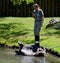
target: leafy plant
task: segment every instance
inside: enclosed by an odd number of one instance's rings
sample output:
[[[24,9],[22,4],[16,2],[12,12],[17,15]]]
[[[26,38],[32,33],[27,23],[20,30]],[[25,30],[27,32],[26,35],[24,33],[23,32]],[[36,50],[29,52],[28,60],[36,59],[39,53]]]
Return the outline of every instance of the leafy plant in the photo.
[[[14,5],[19,5],[23,2],[26,2],[28,4],[34,2],[33,0],[10,0],[12,1]]]

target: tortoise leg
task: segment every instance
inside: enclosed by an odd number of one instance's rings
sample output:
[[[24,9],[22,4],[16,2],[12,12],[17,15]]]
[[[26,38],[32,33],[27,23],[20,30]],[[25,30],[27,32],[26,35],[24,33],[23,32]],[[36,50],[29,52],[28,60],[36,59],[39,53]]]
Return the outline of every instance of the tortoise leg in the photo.
[[[19,49],[20,53],[23,47],[25,45],[20,42],[18,42],[19,46]]]

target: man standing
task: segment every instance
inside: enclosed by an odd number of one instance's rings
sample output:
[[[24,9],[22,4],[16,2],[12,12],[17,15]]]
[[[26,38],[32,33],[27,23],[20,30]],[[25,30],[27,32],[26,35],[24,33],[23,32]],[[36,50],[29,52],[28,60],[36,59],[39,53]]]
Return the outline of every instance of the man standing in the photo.
[[[34,43],[35,47],[34,45],[33,50],[35,53],[40,46],[39,44],[40,38],[39,33],[41,29],[44,19],[44,14],[42,10],[42,8],[41,10],[38,4],[34,4],[33,6],[34,10],[33,9],[32,16],[33,16],[35,20],[34,27],[34,31],[35,41],[35,45]]]

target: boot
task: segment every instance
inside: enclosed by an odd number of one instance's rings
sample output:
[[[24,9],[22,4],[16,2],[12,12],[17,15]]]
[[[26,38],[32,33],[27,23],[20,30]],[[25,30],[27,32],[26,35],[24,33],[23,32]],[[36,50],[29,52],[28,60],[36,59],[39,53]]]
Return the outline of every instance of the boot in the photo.
[[[35,41],[38,42],[40,41],[40,37],[36,35],[35,36]]]
[[[40,47],[40,45],[38,41],[35,43],[36,48],[37,47]]]
[[[37,49],[41,47],[40,46],[39,43],[35,43],[33,47],[33,52],[37,52]]]

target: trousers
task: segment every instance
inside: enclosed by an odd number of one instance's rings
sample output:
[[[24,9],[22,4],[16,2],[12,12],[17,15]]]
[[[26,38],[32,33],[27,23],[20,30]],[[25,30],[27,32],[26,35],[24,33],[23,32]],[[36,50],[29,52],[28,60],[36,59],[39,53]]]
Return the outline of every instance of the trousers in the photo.
[[[40,41],[40,38],[39,33],[41,29],[43,22],[44,21],[35,21],[34,25],[34,29],[35,41]]]

